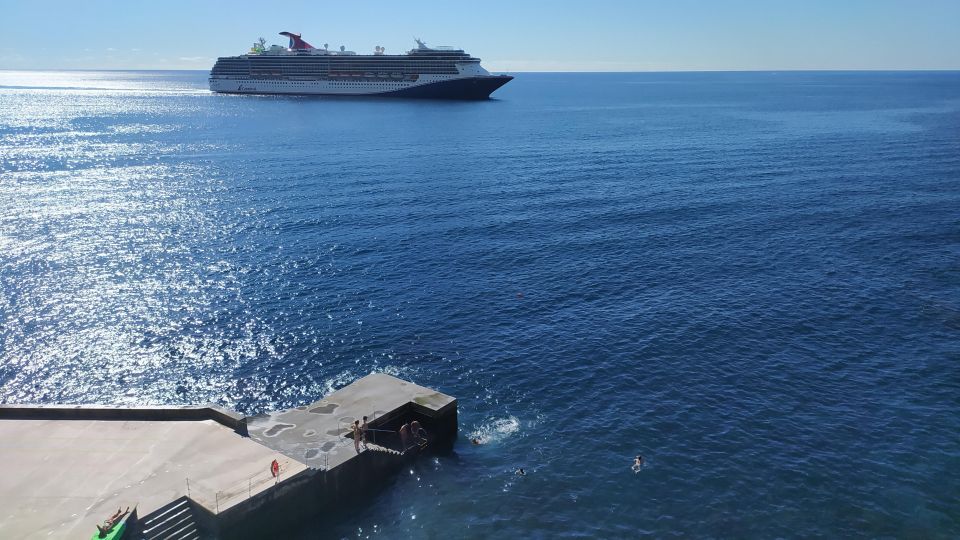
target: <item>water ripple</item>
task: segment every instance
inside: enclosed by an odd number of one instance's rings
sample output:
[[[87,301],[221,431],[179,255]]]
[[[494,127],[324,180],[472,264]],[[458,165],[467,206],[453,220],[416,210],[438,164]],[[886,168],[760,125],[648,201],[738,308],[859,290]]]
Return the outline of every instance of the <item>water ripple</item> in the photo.
[[[523,75],[489,103],[449,103],[217,96],[204,91],[204,73],[0,72],[0,402],[175,404],[212,402],[253,413],[311,402],[373,371],[387,372],[458,396],[463,437],[453,454],[419,462],[354,514],[306,527],[304,539],[323,529],[339,536],[440,537],[454,530],[471,537],[797,536],[954,537],[959,533],[957,460],[960,285],[956,133],[960,124],[957,74],[721,74]],[[642,475],[629,470],[638,452],[648,459]]]

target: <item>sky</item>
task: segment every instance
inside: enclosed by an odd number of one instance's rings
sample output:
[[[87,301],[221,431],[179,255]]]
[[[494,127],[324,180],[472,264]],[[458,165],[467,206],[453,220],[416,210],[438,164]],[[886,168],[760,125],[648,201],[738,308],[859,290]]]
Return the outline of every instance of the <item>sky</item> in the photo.
[[[698,71],[703,70],[960,69],[960,0],[625,0],[555,1],[495,0],[450,2],[365,0],[361,2],[314,0],[310,1],[128,0],[52,0],[34,1],[0,0],[0,69],[210,69],[217,57],[243,54],[258,37],[286,46],[280,31],[298,32],[316,47],[324,44],[370,54],[377,45],[386,47],[388,54],[402,53],[414,46],[413,37],[420,37],[430,45],[453,45],[483,59],[483,66],[492,71]]]

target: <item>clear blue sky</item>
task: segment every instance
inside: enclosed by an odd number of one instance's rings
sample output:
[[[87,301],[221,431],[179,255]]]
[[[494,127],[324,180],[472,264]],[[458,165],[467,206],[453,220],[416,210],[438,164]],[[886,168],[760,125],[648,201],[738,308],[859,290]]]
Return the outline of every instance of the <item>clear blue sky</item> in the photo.
[[[497,71],[626,71],[832,69],[960,69],[960,0],[629,0],[551,1],[498,0],[447,2],[425,1],[270,1],[10,0],[0,10],[0,69],[209,69],[217,56],[244,53],[259,35],[271,43],[286,43],[276,32],[287,30],[301,33],[315,45],[347,46],[351,51],[372,52],[375,45],[386,46],[388,54],[409,50],[416,35],[432,45],[455,45],[483,59],[486,68]]]

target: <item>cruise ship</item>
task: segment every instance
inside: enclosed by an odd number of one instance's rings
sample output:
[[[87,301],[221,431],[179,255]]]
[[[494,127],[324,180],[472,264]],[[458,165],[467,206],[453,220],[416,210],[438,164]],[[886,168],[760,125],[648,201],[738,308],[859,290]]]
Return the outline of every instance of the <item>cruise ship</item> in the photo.
[[[358,54],[343,47],[331,50],[327,44],[320,48],[314,47],[302,39],[300,34],[280,32],[289,39],[288,47],[277,45],[266,47],[263,37],[245,55],[219,58],[210,73],[209,83],[211,91],[225,93],[362,96],[446,99],[488,99],[490,94],[514,78],[507,75],[492,75],[480,65],[480,59],[471,56],[462,50],[449,47],[428,47],[421,39],[416,39],[417,47],[402,55],[387,55],[383,47],[377,46],[371,55]]]

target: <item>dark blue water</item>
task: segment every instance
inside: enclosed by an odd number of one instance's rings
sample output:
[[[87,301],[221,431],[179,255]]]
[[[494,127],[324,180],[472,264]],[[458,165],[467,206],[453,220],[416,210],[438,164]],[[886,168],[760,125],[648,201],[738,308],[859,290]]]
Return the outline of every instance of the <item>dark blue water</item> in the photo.
[[[357,513],[308,525],[302,536],[449,537],[960,537],[960,73],[522,74],[484,103],[225,96],[205,91],[205,72],[0,73],[0,402],[182,404],[211,401],[249,413],[308,403],[372,371],[384,371],[459,397],[462,436],[454,455],[423,461],[397,477]],[[649,461],[640,475],[629,470],[637,452]]]

